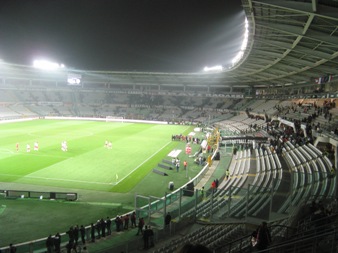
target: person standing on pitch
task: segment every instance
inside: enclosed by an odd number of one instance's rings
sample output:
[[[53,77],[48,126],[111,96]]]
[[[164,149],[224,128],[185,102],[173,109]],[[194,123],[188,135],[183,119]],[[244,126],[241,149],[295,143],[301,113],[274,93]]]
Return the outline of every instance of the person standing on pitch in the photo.
[[[176,167],[178,173],[179,171],[180,166],[180,162],[179,158],[176,158]]]
[[[186,171],[187,167],[188,164],[186,160],[183,162],[184,168]]]

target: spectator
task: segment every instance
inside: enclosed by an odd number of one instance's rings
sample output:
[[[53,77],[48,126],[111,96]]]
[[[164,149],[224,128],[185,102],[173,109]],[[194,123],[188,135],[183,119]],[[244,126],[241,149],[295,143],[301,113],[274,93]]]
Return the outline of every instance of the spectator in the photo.
[[[214,179],[213,182],[211,184],[212,191],[213,193],[216,192],[216,182]]]
[[[153,229],[149,226],[148,225],[149,235],[149,243],[150,247],[154,247],[154,233]]]
[[[51,235],[50,234],[47,238],[46,243],[47,253],[52,253],[53,249],[54,243],[53,239]]]
[[[129,214],[126,214],[124,218],[124,229],[128,229],[129,227]]]
[[[229,169],[227,169],[225,175],[226,173],[226,179],[228,180],[229,179],[229,175],[230,175]]]
[[[144,219],[142,218],[143,217],[139,218],[138,226],[138,230],[136,235],[139,235],[141,233],[143,236]]]
[[[106,223],[104,219],[102,218],[101,217],[100,223],[101,229],[101,233],[104,238],[106,235]]]
[[[121,226],[121,220],[120,216],[116,216],[115,220],[116,232],[117,232],[121,231],[122,227]]]
[[[110,235],[111,235],[111,221],[109,217],[108,216],[106,220],[107,234]]]
[[[169,227],[171,222],[171,218],[172,220],[170,213],[168,212],[165,218],[165,227]]]
[[[150,236],[148,227],[146,224],[145,229],[143,233],[144,248],[142,249],[146,249],[145,250],[149,248],[149,236]]]
[[[200,191],[202,198],[204,198],[204,186],[203,186]]]
[[[69,227],[71,228],[65,233],[68,234],[69,240],[69,242],[73,243],[74,241],[74,232],[73,227]]]
[[[95,227],[93,223],[91,223],[91,242],[95,242]]]
[[[75,243],[77,244],[78,243],[79,235],[79,228],[77,224],[76,227],[75,225],[73,231]]]
[[[61,251],[61,237],[59,233],[57,233],[54,237],[54,245],[55,251],[56,253],[60,253]]]
[[[136,227],[136,214],[134,211],[131,216],[131,227]]]
[[[85,242],[85,231],[86,233],[85,228],[82,224],[80,227],[80,232],[82,244],[85,244],[86,240]]]
[[[16,246],[15,246],[11,243],[9,246],[9,253],[15,253],[17,249]]]
[[[96,230],[98,235],[98,239],[102,238],[101,237],[101,225],[100,220],[98,220],[95,225]]]
[[[263,250],[267,249],[271,242],[271,235],[266,222],[262,222],[262,224],[258,227],[257,232],[257,243],[256,248],[259,250]]]

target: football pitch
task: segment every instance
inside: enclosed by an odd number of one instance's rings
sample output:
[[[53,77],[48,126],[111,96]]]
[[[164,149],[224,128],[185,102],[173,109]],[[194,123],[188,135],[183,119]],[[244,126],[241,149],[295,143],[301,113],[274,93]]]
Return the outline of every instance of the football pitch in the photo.
[[[34,120],[24,122],[0,124],[0,182],[10,182],[25,185],[56,187],[63,189],[81,189],[101,191],[127,192],[137,185],[156,165],[159,161],[167,155],[173,147],[170,135],[183,133],[192,130],[189,126],[101,122],[88,121],[56,120]],[[63,141],[67,142],[68,150],[63,152],[60,145]],[[105,141],[112,142],[111,149],[105,146]],[[34,150],[34,145],[37,141],[40,150]],[[30,145],[30,152],[27,152],[27,145]]]
[[[168,182],[175,181],[175,188],[186,183],[200,171],[201,167],[194,163],[194,158],[185,154],[184,150],[186,142],[172,141],[172,135],[182,134],[186,135],[192,131],[194,127],[179,125],[167,125],[65,120],[48,120],[43,119],[21,122],[0,124],[0,190],[13,190],[55,192],[78,192],[79,201],[56,201],[32,199],[16,199],[0,197],[0,223],[3,228],[0,232],[0,247],[13,243],[23,242],[45,237],[49,234],[66,231],[70,225],[79,224],[87,225],[103,217],[113,217],[129,212],[134,209],[134,201],[136,193],[141,195],[163,197],[168,190]],[[164,176],[151,172],[164,159],[172,159],[167,155],[174,150],[183,150],[178,155],[182,162],[187,159],[189,165],[187,171],[166,170],[168,176]],[[196,152],[201,146],[197,144],[192,144],[192,153]],[[68,147],[67,151],[63,151],[61,144],[66,141]],[[112,142],[111,149],[105,146],[105,141]],[[34,150],[34,145],[37,141],[40,150]],[[30,152],[27,152],[27,144],[30,144]],[[195,135],[201,138],[201,132]]]

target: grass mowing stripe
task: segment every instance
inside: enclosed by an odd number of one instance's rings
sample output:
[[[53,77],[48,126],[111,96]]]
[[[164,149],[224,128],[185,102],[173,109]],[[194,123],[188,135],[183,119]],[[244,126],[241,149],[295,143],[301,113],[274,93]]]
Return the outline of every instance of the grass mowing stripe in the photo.
[[[11,134],[1,136],[0,148],[15,148],[15,144],[20,138],[20,152],[0,154],[0,172],[3,176],[1,180],[11,182],[15,178],[17,183],[39,185],[106,191],[111,191],[111,183],[116,181],[116,173],[121,178],[126,179],[131,175],[135,180],[129,181],[127,188],[134,186],[153,168],[144,165],[154,164],[149,160],[156,159],[161,151],[169,144],[166,140],[170,138],[172,133],[181,133],[190,128],[186,126],[143,124],[120,123],[92,122],[64,121],[42,121],[22,122],[11,129],[10,124],[6,126]],[[25,149],[26,143],[32,143],[38,139],[40,146],[40,151],[27,153]],[[70,150],[63,154],[60,149],[60,141],[66,136]],[[113,150],[104,149],[104,142],[107,139],[113,142]],[[141,170],[145,168],[144,172],[135,172]],[[36,135],[41,137],[37,138],[30,135]],[[16,177],[10,177],[11,172]],[[6,140],[4,147],[2,141]],[[0,126],[2,134],[3,127]],[[144,157],[149,157],[145,161]]]
[[[168,144],[172,134],[187,134],[192,131],[192,127],[173,125],[160,126],[156,125],[128,124],[92,122],[63,122],[42,120],[28,123],[27,130],[24,122],[11,128],[9,123],[7,128],[16,130],[18,135],[14,134],[4,142],[3,141],[7,136],[3,132],[0,124],[0,148],[7,148],[15,150],[15,143],[22,137],[26,139],[20,144],[25,149],[25,141],[35,142],[36,138],[23,135],[28,132],[38,132],[43,133],[38,140],[41,145],[40,154],[52,154],[66,156],[55,164],[42,162],[45,166],[39,166],[39,161],[35,159],[30,165],[33,169],[25,172],[15,169],[22,164],[28,165],[26,150],[19,150],[25,154],[19,157],[16,153],[12,155],[20,160],[7,161],[2,164],[13,163],[12,175],[22,174],[22,178],[12,183],[12,180],[0,175],[2,181],[12,189],[45,190],[57,189],[61,191],[76,191],[79,195],[79,201],[74,203],[52,202],[47,200],[39,201],[26,199],[10,200],[1,200],[7,207],[0,219],[0,223],[3,228],[0,232],[2,246],[43,237],[49,234],[67,230],[71,224],[89,224],[101,217],[120,215],[126,212],[124,208],[128,207],[128,212],[134,208],[134,193],[162,197],[164,192],[167,191],[168,180],[175,180],[175,187],[184,184],[187,180],[184,172],[169,171],[170,176],[164,177],[150,172],[163,159],[167,159],[167,155],[174,149],[184,149],[186,143],[173,141]],[[89,184],[78,182],[67,182],[63,179],[83,181],[90,177],[90,181],[107,183],[104,179],[106,173],[111,173],[115,179],[115,169],[119,171],[119,176],[124,177],[123,173],[128,174],[131,169],[135,171],[116,186],[110,185]],[[63,125],[70,127],[66,131],[70,137],[66,139],[69,143],[70,150],[65,154],[60,151],[60,136],[52,134],[54,127],[59,128]],[[115,165],[106,171],[98,158],[100,152],[103,156],[101,160],[105,160],[106,155],[116,161],[118,155],[125,154]],[[113,142],[113,150],[116,146],[121,150],[114,156],[111,151],[103,148],[106,138]],[[62,179],[57,181],[28,178],[22,179],[27,176]],[[72,136],[76,131],[80,133],[84,129],[93,132],[94,136],[83,136],[85,132]],[[193,159],[182,153],[181,160],[190,159],[189,166],[193,166]],[[115,207],[98,204],[112,202],[120,204]],[[91,161],[97,165],[93,168],[83,168]],[[0,173],[5,173],[1,164],[3,157],[0,153]],[[193,153],[198,149],[200,145],[193,145]],[[53,158],[47,157],[37,157],[47,161]],[[135,153],[130,152],[136,143]],[[13,220],[16,221],[17,226],[13,226]],[[196,165],[196,174],[200,168]],[[74,171],[74,164],[79,168]],[[20,158],[25,158],[23,163]],[[144,159],[151,156],[151,159]],[[82,164],[78,165],[81,160]]]
[[[149,160],[140,167],[140,169],[136,170],[128,177],[124,179],[123,184],[119,184],[113,187],[112,190],[114,192],[124,192],[124,193],[132,191],[141,181],[143,179],[147,176],[152,169],[156,167],[161,160],[168,155],[170,151],[177,147],[178,143],[176,142],[170,142],[169,145],[165,146],[163,149],[156,153],[153,157],[153,159]],[[184,127],[185,131],[182,131],[182,134],[186,134],[191,131],[191,127]],[[152,182],[153,185],[158,185],[158,183],[156,182]]]
[[[166,144],[156,152],[140,164],[137,167],[130,171],[130,173],[129,173],[119,181],[115,184],[121,183],[120,182],[129,176],[135,171],[148,161],[160,152],[167,146],[172,142],[170,141]],[[184,131],[185,132],[191,127],[187,127]]]

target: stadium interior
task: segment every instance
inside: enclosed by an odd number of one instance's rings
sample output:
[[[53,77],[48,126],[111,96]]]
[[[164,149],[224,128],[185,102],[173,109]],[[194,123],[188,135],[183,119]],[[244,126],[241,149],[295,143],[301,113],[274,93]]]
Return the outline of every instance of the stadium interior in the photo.
[[[115,72],[69,70],[43,71],[27,66],[0,63],[0,123],[33,118],[43,119],[47,117],[67,118],[110,119],[165,122],[171,124],[199,126],[211,135],[207,142],[213,147],[212,160],[207,162],[202,174],[177,191],[175,200],[167,196],[153,202],[162,203],[154,212],[148,211],[154,207],[152,203],[135,210],[139,216],[147,217],[155,233],[155,246],[143,251],[143,240],[135,237],[135,232],[121,232],[90,244],[90,226],[86,227],[87,247],[92,252],[175,252],[185,243],[201,243],[215,252],[252,252],[253,248],[251,244],[252,232],[263,222],[267,222],[273,241],[262,252],[338,252],[338,214],[336,169],[338,165],[338,40],[338,2],[334,0],[241,0],[248,24],[248,37],[247,46],[233,65],[221,71],[190,73]],[[27,250],[28,242],[17,245],[18,252],[45,252],[44,239],[36,238],[44,242]],[[167,212],[171,213],[173,220],[169,227],[155,222],[157,216],[165,217]],[[232,156],[227,168],[219,168],[220,162],[227,153]],[[220,182],[216,190],[210,183],[215,177]],[[64,248],[67,241],[67,233],[62,233]],[[8,247],[4,245],[1,252],[10,252]],[[77,81],[69,82],[69,77],[75,77]]]

